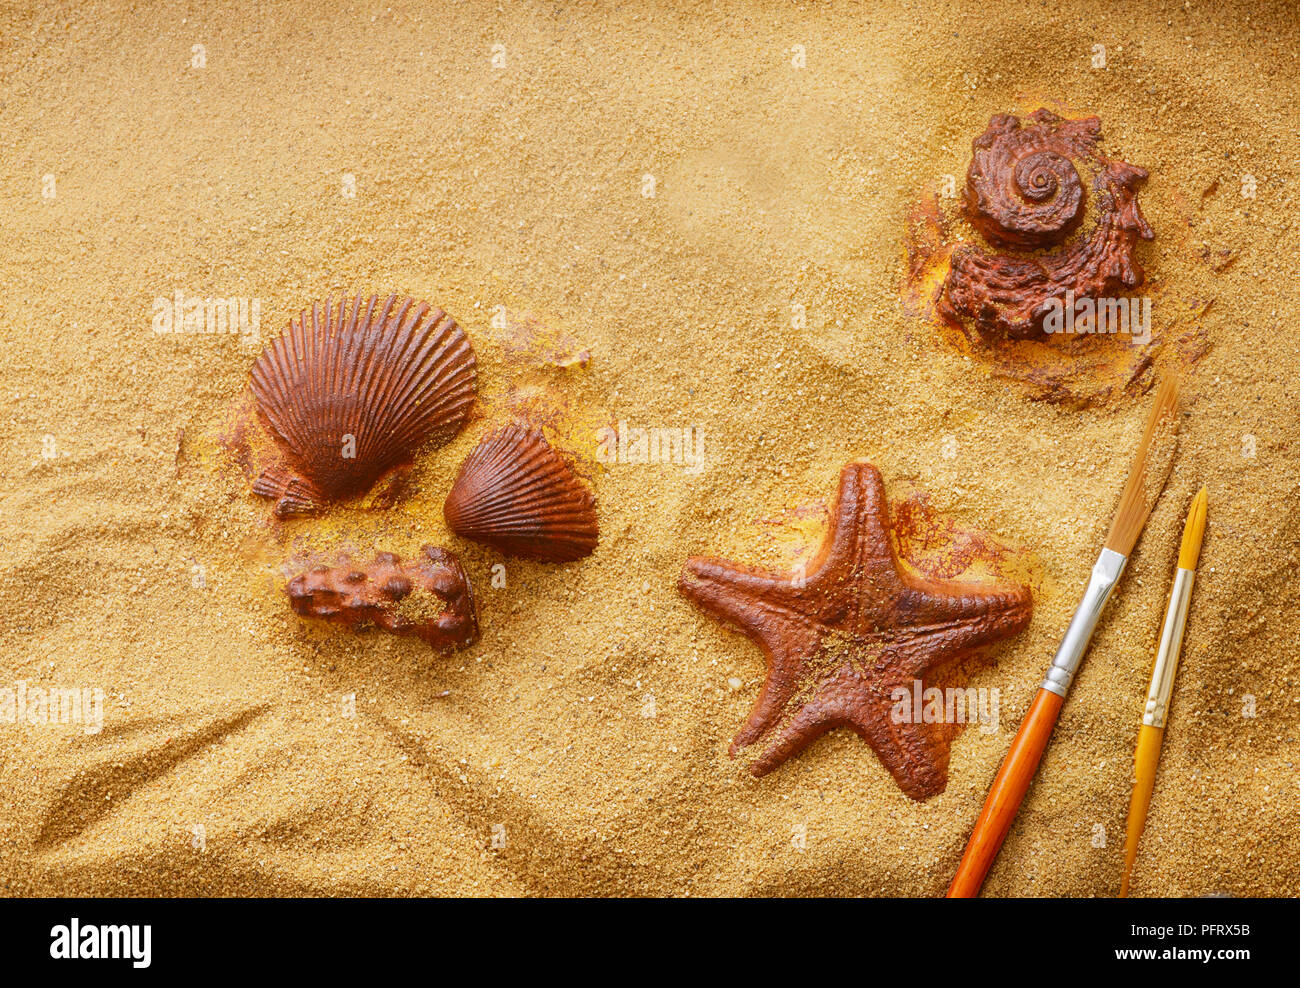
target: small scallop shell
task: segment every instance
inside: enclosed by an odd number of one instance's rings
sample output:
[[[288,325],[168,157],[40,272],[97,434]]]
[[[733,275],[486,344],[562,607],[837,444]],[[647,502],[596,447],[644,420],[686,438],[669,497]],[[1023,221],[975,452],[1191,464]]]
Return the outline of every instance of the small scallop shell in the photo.
[[[450,530],[468,539],[481,542],[510,555],[560,562],[576,560],[593,552],[599,535],[593,498],[561,453],[550,445],[540,431],[517,424],[501,428],[484,438],[465,460],[443,507]]]
[[[426,441],[445,443],[460,429],[475,398],[476,359],[465,333],[442,310],[396,295],[381,303],[377,296],[340,300],[337,306],[313,304],[261,353],[252,370],[252,389],[260,414],[284,456],[285,463],[262,471],[253,490],[276,500],[277,516],[317,511],[326,503],[366,493],[381,476],[410,463],[415,449]]]

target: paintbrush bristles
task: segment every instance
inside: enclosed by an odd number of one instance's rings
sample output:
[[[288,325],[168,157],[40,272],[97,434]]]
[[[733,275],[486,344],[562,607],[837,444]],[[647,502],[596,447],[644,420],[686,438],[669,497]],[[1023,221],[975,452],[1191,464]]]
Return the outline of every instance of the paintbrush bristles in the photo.
[[[1161,383],[1140,444],[1135,454],[1127,481],[1105,542],[1105,547],[1126,556],[1130,554],[1168,477],[1176,445],[1178,420],[1177,412],[1178,378],[1172,374]]]
[[[1207,490],[1203,485],[1191,505],[1185,527],[1178,562],[1179,569],[1195,570],[1197,566],[1207,522],[1208,504]]]

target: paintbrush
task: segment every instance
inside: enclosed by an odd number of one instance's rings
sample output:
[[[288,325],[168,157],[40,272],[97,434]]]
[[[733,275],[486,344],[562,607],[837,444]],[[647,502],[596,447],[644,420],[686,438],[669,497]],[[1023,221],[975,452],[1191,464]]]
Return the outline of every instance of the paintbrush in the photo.
[[[1072,681],[1079,668],[1104,607],[1121,576],[1133,548],[1168,477],[1176,442],[1178,382],[1173,374],[1161,383],[1104,545],[1091,574],[1090,581],[1045,678],[997,774],[947,894],[951,897],[975,897],[1007,834],[1039,764]]]
[[[1165,723],[1189,608],[1193,583],[1207,522],[1208,494],[1203,486],[1192,502],[1184,530],[1176,572],[1157,653],[1135,754],[1135,781],[1129,811],[1120,897],[1128,896],[1130,877],[1151,800],[1162,743]]]

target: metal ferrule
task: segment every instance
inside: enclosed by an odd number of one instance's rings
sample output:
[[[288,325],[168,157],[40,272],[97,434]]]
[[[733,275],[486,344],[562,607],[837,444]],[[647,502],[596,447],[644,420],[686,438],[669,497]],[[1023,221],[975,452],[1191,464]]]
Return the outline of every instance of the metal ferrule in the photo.
[[[1142,724],[1160,728],[1164,728],[1188,613],[1195,571],[1178,567],[1166,614]]]
[[[1042,684],[1042,688],[1065,698],[1085,654],[1104,607],[1121,576],[1128,557],[1104,547],[1092,570],[1088,585]]]

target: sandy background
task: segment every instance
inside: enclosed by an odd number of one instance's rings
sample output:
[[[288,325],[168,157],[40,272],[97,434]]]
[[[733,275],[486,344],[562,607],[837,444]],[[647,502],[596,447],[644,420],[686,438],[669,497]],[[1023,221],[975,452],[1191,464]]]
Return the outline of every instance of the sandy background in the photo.
[[[105,728],[0,724],[0,888],[10,894],[940,894],[1100,545],[1151,396],[1080,410],[1035,402],[959,354],[899,306],[908,212],[949,173],[960,178],[989,115],[1051,105],[1104,118],[1106,151],[1151,170],[1142,205],[1158,239],[1139,252],[1162,296],[1212,301],[1201,322],[1211,348],[1186,380],[1182,447],[1173,475],[1063,714],[1041,774],[984,889],[994,895],[1112,895],[1118,884],[1133,744],[1184,512],[1198,484],[1210,486],[1210,527],[1135,892],[1171,895],[1300,893],[1297,353],[1300,19],[1295,4],[1108,4],[1063,1],[1012,8],[985,5],[583,4],[9,4],[0,13],[0,595],[0,684],[102,688]],[[963,732],[954,743],[947,791],[921,805],[904,797],[864,743],[841,730],[761,781],[725,753],[763,681],[760,651],[692,610],[673,589],[684,557],[699,552],[782,568],[818,537],[841,464],[868,457],[892,486],[924,490],[942,515],[1023,549],[1038,594],[1032,627],[985,662],[970,685],[1001,690],[1002,733]],[[279,527],[214,441],[259,348],[240,336],[153,333],[153,299],[186,295],[259,298],[264,337],[313,299],[338,291],[413,293],[456,315],[480,354],[482,415],[449,446],[420,456],[411,491],[388,513],[351,510]],[[562,567],[508,561],[505,589],[489,586],[493,554],[446,533],[440,507],[457,465],[487,427],[521,403],[550,408],[589,455],[599,422],[704,429],[708,469],[627,465],[594,472],[603,541],[592,558]],[[484,641],[446,659],[417,641],[301,624],[279,590],[279,565],[301,548],[413,551],[430,541],[460,553],[479,599]],[[584,347],[593,355],[585,370],[554,358]],[[806,305],[807,326],[791,327],[791,301]]]

